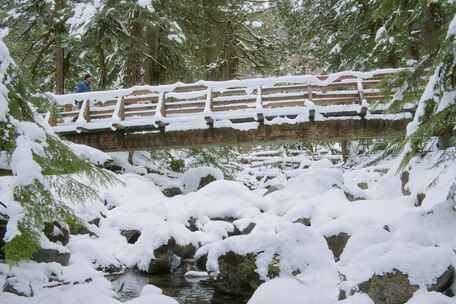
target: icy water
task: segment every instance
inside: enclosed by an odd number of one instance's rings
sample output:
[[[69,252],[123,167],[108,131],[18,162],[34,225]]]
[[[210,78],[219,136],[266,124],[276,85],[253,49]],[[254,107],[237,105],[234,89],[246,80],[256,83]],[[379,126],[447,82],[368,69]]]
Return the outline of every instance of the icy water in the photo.
[[[130,270],[119,276],[111,277],[113,288],[117,293],[120,301],[124,302],[131,299],[139,296],[143,287],[148,284],[152,284],[162,289],[164,294],[173,297],[181,304],[245,304],[248,300],[229,296],[217,294],[212,287],[203,279],[192,279],[186,278],[180,273],[176,273],[164,275],[156,275],[152,276],[143,274],[137,271]]]

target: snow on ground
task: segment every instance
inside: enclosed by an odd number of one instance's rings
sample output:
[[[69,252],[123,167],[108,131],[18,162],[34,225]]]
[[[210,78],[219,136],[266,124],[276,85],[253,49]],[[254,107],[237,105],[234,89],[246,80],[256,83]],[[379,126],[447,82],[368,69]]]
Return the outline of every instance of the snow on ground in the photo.
[[[372,300],[364,294],[350,295],[350,291],[376,274],[380,275],[398,270],[408,275],[409,281],[421,287],[406,304],[436,304],[455,303],[454,299],[425,290],[450,266],[456,267],[456,214],[451,203],[446,201],[449,187],[455,180],[456,166],[455,162],[443,162],[431,167],[442,156],[432,153],[411,165],[409,187],[411,195],[406,196],[402,193],[400,176],[395,174],[396,160],[384,161],[375,166],[347,169],[333,165],[327,159],[316,161],[301,157],[303,164],[287,172],[271,169],[249,169],[253,177],[274,173],[281,187],[265,196],[263,191],[251,191],[239,181],[223,180],[220,172],[212,168],[192,169],[180,175],[175,183],[187,190],[182,194],[170,198],[163,195],[161,185],[169,185],[171,179],[157,174],[135,169],[118,177],[124,185],[99,189],[104,202],[90,202],[72,207],[85,222],[99,216],[100,226],[88,225],[94,235],[72,235],[66,248],[71,252],[70,265],[65,267],[55,263],[41,263],[29,262],[10,267],[0,263],[0,286],[11,280],[24,294],[33,291],[34,298],[19,297],[7,292],[0,292],[0,303],[117,303],[112,284],[95,268],[113,265],[120,269],[136,267],[146,271],[155,250],[173,238],[178,245],[192,245],[198,248],[196,258],[207,254],[207,272],[187,271],[188,277],[216,275],[219,270],[218,258],[229,251],[241,254],[255,253],[256,257],[256,270],[264,282],[250,299],[249,304],[289,303],[372,304]],[[126,303],[177,303],[174,299],[164,296],[155,286],[147,286],[139,297]],[[335,259],[324,238],[344,232],[350,237],[339,259]],[[125,230],[137,230],[142,233],[136,243],[130,245],[120,232]],[[268,266],[279,256],[280,278],[268,279]],[[213,174],[217,179],[198,191],[199,180],[207,174]],[[95,160],[107,161],[106,156],[81,148],[80,152]],[[252,223],[256,224],[248,234],[232,235],[235,230],[243,231]],[[427,193],[421,206],[416,206],[416,195],[421,192]],[[344,289],[349,297],[345,300],[338,301],[339,291]],[[0,188],[8,188],[8,178],[0,178]],[[189,223],[192,219],[197,230],[189,230]],[[124,158],[114,155],[114,162],[121,162]],[[301,219],[309,219],[310,226],[303,225]]]

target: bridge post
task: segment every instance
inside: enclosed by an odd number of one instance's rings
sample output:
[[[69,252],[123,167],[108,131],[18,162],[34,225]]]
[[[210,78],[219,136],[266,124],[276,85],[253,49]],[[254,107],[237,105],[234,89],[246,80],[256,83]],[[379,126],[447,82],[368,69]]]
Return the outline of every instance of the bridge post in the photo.
[[[262,88],[260,85],[257,89],[256,106],[256,119],[259,124],[260,129],[261,128],[264,127],[264,120],[263,105],[262,92]]]
[[[359,114],[363,120],[366,115],[368,110],[368,104],[366,99],[365,98],[364,91],[363,82],[361,78],[358,78],[357,81],[357,87],[360,100],[359,103],[361,106],[360,112]]]
[[[212,88],[210,87],[208,87],[206,95],[206,99],[204,111],[205,118],[206,122],[210,129],[213,129],[214,125],[214,120],[212,116],[213,112],[213,101]]]
[[[155,114],[155,121],[157,124],[160,130],[160,134],[164,135],[165,131],[165,125],[164,119],[166,116],[166,94],[164,91],[160,91],[162,92],[159,92],[159,98],[156,109]]]

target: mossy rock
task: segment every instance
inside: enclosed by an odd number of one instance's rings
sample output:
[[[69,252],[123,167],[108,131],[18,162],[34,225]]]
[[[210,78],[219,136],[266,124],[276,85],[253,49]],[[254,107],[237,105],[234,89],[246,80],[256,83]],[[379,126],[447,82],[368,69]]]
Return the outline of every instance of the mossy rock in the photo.
[[[69,242],[70,232],[68,226],[60,224],[59,222],[53,221],[55,222],[45,224],[44,233],[48,239],[52,242],[59,242],[63,245],[65,245]]]
[[[256,271],[256,258],[254,254],[240,255],[231,251],[218,258],[220,272],[216,280],[213,281],[214,287],[217,292],[245,297],[250,297],[253,293],[263,282]]]
[[[178,187],[172,187],[170,188],[166,188],[162,190],[162,193],[167,197],[173,197],[177,195],[181,195],[183,193],[181,189]]]
[[[357,184],[358,187],[363,190],[367,190],[368,188],[368,183],[366,182],[361,182]]]
[[[419,288],[419,286],[411,284],[407,275],[397,270],[381,275],[374,275],[369,280],[358,285],[360,291],[366,293],[372,300],[376,304],[403,304],[407,302]],[[428,286],[428,291],[444,292],[449,290],[454,280],[454,267],[450,267],[439,277],[438,277],[435,284]]]
[[[52,249],[46,249],[40,248],[39,250],[34,252],[32,255],[32,260],[39,263],[50,263],[55,262],[60,264],[64,266],[68,266],[70,258],[70,253],[68,252],[59,252],[58,250]]]
[[[204,187],[210,183],[217,180],[215,177],[209,174],[208,175],[201,178],[200,181],[198,188],[197,188],[198,190]]]
[[[185,161],[181,159],[172,159],[170,163],[170,169],[175,172],[183,172],[185,167]]]
[[[0,217],[0,259],[3,259],[4,257],[3,247],[5,244],[5,242],[3,240],[4,237],[6,233],[7,224],[8,222],[7,220]]]
[[[131,244],[133,244],[137,242],[137,241],[141,235],[141,231],[134,229],[129,229],[125,230],[122,230],[120,234],[126,238],[128,243]]]
[[[297,223],[307,226],[311,226],[311,219],[305,217],[301,217],[303,218],[300,218],[294,221],[293,223]]]
[[[338,261],[350,237],[350,235],[344,232],[341,232],[341,233],[327,237],[325,235],[325,238],[327,242],[329,248],[332,252],[336,261]]]

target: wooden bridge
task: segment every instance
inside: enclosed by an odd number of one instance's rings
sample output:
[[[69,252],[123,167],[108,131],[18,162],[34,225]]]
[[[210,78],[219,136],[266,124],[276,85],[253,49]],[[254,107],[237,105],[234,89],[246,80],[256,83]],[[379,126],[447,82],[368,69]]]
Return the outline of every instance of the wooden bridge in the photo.
[[[142,86],[119,90],[62,95],[48,95],[57,105],[60,112],[48,118],[56,133],[71,141],[88,145],[106,151],[121,151],[168,147],[186,147],[211,144],[237,144],[248,142],[303,140],[325,140],[396,137],[405,135],[406,125],[412,117],[413,110],[405,110],[397,114],[386,114],[381,105],[388,99],[381,86],[399,70],[384,69],[371,72],[344,72],[327,75],[309,75],[224,81],[219,82],[203,81],[192,84],[177,83],[172,85]],[[377,105],[376,110],[371,109],[373,104]]]

